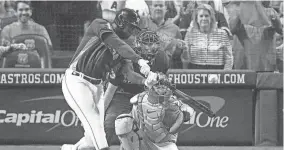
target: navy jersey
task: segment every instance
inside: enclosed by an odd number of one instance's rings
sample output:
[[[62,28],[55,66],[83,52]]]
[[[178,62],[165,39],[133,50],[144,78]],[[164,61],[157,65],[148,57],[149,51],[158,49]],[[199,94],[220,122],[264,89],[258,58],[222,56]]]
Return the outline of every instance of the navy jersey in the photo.
[[[108,21],[101,19],[95,19],[88,28],[72,59],[70,66],[72,67],[76,67],[76,70],[85,74],[91,77],[101,79],[105,79],[107,72],[111,69],[120,61],[120,57],[122,58],[129,59],[136,63],[142,58],[135,53],[133,49],[117,36],[113,30],[111,25]]]
[[[144,85],[133,84],[132,84],[127,80],[123,74],[119,74],[116,79],[112,84],[119,86],[118,90],[116,91],[119,93],[129,93],[135,95],[144,91]],[[154,60],[152,64],[150,64],[152,72],[161,72],[166,74],[170,66],[169,58],[165,51],[159,51],[156,55]],[[135,72],[139,73],[140,72],[140,68],[137,64],[133,64],[133,68]],[[131,63],[127,63],[127,64],[124,63],[123,65],[132,65]],[[123,66],[126,67],[127,69],[127,66]],[[142,73],[141,75],[143,76]],[[131,66],[130,68],[132,68]]]

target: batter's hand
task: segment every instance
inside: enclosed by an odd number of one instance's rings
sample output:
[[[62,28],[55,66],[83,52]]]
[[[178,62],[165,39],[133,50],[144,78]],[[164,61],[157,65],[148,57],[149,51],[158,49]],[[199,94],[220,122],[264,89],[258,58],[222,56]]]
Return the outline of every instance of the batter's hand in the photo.
[[[141,68],[140,67],[140,72],[146,76],[149,74],[150,70],[150,66],[148,64],[149,61],[142,59],[141,58],[138,62],[138,64],[139,64]]]
[[[150,88],[154,85],[158,83],[158,79],[156,78],[158,78],[158,74],[150,71],[148,74],[147,78],[144,83],[148,88]]]

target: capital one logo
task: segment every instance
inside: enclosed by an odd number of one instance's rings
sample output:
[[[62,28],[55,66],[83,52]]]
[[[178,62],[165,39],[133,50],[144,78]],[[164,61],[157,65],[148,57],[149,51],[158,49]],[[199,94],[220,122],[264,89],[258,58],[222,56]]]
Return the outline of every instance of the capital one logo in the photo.
[[[0,120],[0,124],[5,123],[11,123],[17,126],[21,126],[24,124],[53,124],[45,130],[48,132],[55,130],[57,128],[61,127],[82,126],[78,118],[75,113],[71,110],[62,111],[60,110],[55,110],[54,112],[48,113],[41,111],[31,110],[30,112],[22,113],[9,112],[5,110],[0,110],[1,117]],[[183,128],[183,132],[191,129],[195,127],[203,128],[207,127],[214,128],[225,128],[228,124],[229,120],[229,116],[217,116],[213,118],[208,117],[207,115],[201,112],[195,112],[191,115],[191,119],[185,124]],[[225,100],[219,97],[211,96],[195,96],[194,99],[200,101],[206,105],[215,113],[221,110],[224,106]],[[47,100],[54,100],[56,101],[61,100],[65,101],[63,96],[52,96],[46,97],[37,98],[26,100],[20,101],[23,103],[33,103],[42,101]]]
[[[25,110],[25,112],[19,112],[11,111],[3,109],[0,109],[0,124],[13,124],[18,127],[20,127],[26,124],[51,124],[50,127],[46,128],[45,132],[49,132],[52,131],[57,128],[61,127],[65,127],[80,126],[82,125],[77,116],[74,112],[73,110],[53,110],[52,112],[48,112],[41,110],[36,110],[42,108],[33,108],[30,110]],[[42,101],[47,101],[45,100],[59,102],[59,100],[65,102],[64,97],[60,95],[61,96],[52,96],[46,97],[36,98],[25,100],[20,101],[21,105],[21,106],[25,107],[25,104],[29,105],[32,103],[42,103]]]
[[[184,132],[194,128],[194,127],[205,128],[226,128],[228,125],[229,121],[229,117],[227,116],[218,116],[218,112],[223,108],[225,104],[225,100],[222,98],[214,96],[196,96],[192,98],[204,104],[212,110],[217,116],[212,118],[201,112],[194,111],[189,121],[184,124],[182,133],[183,132]]]

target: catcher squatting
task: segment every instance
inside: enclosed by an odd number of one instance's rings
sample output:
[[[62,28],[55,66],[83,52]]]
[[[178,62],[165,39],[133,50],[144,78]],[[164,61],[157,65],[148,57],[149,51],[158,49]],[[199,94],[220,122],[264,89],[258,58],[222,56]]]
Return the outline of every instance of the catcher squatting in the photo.
[[[121,149],[131,150],[135,149],[140,150],[163,150],[165,149],[170,150],[177,149],[176,143],[177,134],[182,128],[185,122],[190,119],[190,114],[194,110],[176,98],[168,87],[160,83],[169,83],[165,74],[168,68],[159,68],[162,66],[168,66],[169,62],[162,50],[159,50],[159,41],[158,35],[151,31],[140,32],[141,29],[137,26],[139,15],[133,10],[125,8],[118,12],[112,23],[102,19],[97,19],[93,21],[84,36],[66,72],[62,82],[62,88],[64,96],[68,104],[74,111],[82,123],[85,133],[83,138],[74,145],[65,144],[60,148],[63,150],[88,149],[105,150],[109,150],[109,146],[107,142],[103,125],[104,123],[104,101],[108,107],[108,102],[115,98],[119,88],[123,89],[124,84],[133,84],[133,86],[140,86],[143,84],[147,87],[145,93],[143,88],[129,94],[134,96],[122,100],[129,103],[129,99],[133,105],[132,110],[130,107],[130,113],[122,114],[115,118],[112,123],[115,123],[115,132],[121,142]],[[140,40],[137,40],[138,47],[134,48],[136,52],[122,40],[128,39],[132,35],[136,36],[139,31]],[[103,87],[105,82],[109,82],[105,92]],[[146,80],[141,74],[147,76]],[[149,61],[152,68],[148,65]],[[151,71],[161,72],[155,73]]]

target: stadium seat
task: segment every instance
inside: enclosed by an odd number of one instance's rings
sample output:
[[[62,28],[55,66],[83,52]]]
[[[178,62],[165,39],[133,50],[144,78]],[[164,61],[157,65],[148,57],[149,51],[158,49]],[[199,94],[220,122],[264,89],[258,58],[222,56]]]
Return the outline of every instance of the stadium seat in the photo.
[[[20,35],[13,38],[12,43],[25,43],[26,40],[34,40],[34,44],[35,48],[33,49],[36,49],[39,55],[39,56],[44,58],[44,64],[42,68],[52,68],[52,65],[51,52],[46,38],[40,35],[34,34],[22,34],[24,35]],[[11,65],[8,64],[8,56],[12,54],[7,54],[9,55],[4,56],[3,61],[2,68],[11,68]],[[41,68],[36,66],[39,66],[37,65],[33,65],[37,67],[33,67],[33,66],[30,68]],[[34,62],[35,56],[32,56],[32,58]]]

